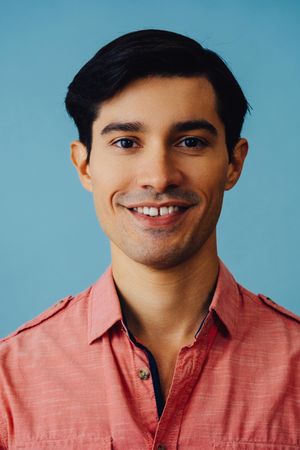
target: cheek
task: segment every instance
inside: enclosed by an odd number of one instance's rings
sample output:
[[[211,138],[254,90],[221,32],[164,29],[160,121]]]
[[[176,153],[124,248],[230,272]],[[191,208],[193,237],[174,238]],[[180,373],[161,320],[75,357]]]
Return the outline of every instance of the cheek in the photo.
[[[223,193],[224,192],[227,179],[227,170],[228,166],[226,162],[221,159],[214,159],[201,164],[195,165],[191,169],[193,175],[193,179],[196,180],[196,184],[198,187],[209,195],[210,192],[214,192],[219,191]]]
[[[124,169],[124,165],[119,161],[109,161],[106,159],[100,159],[97,161],[93,161],[93,164],[90,169],[95,207],[98,212],[106,211],[110,210],[113,204],[114,195],[119,192],[125,190],[130,180],[127,170]]]

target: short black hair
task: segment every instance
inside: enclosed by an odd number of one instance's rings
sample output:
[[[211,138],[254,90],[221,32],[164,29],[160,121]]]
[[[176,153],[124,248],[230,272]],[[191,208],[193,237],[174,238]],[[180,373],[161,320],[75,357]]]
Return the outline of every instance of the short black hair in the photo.
[[[92,125],[97,116],[102,102],[111,98],[133,81],[151,76],[170,77],[180,76],[184,77],[201,76],[209,80],[215,91],[217,102],[217,111],[225,127],[226,143],[230,159],[235,145],[239,139],[245,115],[249,109],[249,105],[238,82],[221,57],[211,50],[204,48],[196,41],[186,36],[170,31],[154,29],[148,29],[128,33],[117,38],[103,47],[82,67],[68,87],[65,103],[67,111],[74,121],[78,129],[79,139],[87,148],[87,162],[89,162],[92,142]]]

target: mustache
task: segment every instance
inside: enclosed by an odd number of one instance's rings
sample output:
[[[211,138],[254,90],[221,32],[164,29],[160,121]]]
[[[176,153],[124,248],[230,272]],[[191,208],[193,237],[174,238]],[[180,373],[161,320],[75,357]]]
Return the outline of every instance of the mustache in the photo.
[[[163,192],[156,192],[153,188],[149,187],[149,188],[142,191],[135,192],[121,193],[116,197],[116,202],[122,206],[126,206],[132,203],[153,202],[170,202],[173,200],[180,200],[188,203],[192,205],[198,204],[200,201],[199,195],[194,192],[190,191],[185,191],[179,188],[175,188],[169,187]]]

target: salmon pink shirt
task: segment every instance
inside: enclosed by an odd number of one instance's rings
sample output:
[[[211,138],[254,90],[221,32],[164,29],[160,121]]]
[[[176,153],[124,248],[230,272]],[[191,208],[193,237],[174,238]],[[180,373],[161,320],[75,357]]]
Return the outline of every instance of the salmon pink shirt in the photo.
[[[229,450],[300,450],[300,318],[261,295],[255,295],[237,283],[221,260],[216,289],[205,320],[190,345],[182,348],[179,353],[168,397],[160,412],[159,378],[153,358],[146,348],[137,343],[124,324],[119,301],[110,268],[97,282],[79,294],[62,299],[57,304],[0,341],[0,449],[8,449],[157,450],[206,450],[210,449]]]

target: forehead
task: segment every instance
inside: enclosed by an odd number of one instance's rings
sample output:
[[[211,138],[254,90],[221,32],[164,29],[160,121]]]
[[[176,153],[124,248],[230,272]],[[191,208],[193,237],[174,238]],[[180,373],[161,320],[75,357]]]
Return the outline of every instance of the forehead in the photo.
[[[121,91],[112,98],[102,103],[96,120],[94,124],[99,124],[104,125],[109,122],[114,121],[139,121],[144,123],[150,127],[167,126],[177,121],[204,119],[210,121],[217,128],[221,129],[223,126],[216,109],[216,97],[214,89],[211,83],[205,77],[160,77],[156,76],[137,80],[129,84]]]

